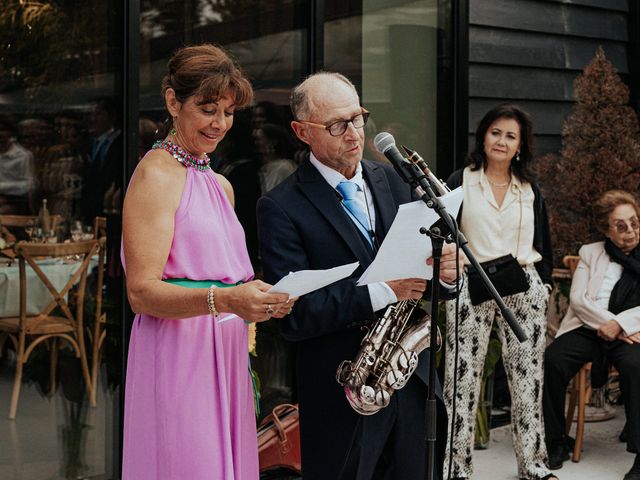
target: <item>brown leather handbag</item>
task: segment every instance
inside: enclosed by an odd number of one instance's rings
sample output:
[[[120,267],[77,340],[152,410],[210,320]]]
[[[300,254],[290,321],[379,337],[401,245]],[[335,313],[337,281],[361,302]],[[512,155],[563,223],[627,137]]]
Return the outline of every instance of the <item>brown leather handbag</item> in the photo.
[[[282,404],[275,407],[271,414],[265,417],[258,428],[258,443],[260,472],[276,468],[285,468],[301,474],[301,462],[298,406],[290,404]]]

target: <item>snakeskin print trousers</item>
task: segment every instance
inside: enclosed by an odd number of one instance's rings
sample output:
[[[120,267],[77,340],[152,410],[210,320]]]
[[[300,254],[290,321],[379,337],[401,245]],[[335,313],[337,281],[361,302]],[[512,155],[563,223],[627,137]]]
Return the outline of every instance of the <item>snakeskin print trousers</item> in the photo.
[[[545,345],[546,317],[549,295],[534,266],[525,266],[525,271],[530,287],[526,292],[511,295],[504,298],[507,307],[511,309],[528,338],[524,343],[519,342],[502,316],[494,300],[490,300],[473,307],[469,297],[467,277],[459,298],[458,343],[455,342],[455,300],[446,302],[447,328],[444,398],[449,418],[449,426],[444,469],[446,478],[472,478],[473,470],[472,454],[476,413],[485,358],[493,322],[497,322],[499,337],[502,344],[502,356],[512,399],[511,424],[519,478],[530,480],[539,479],[550,473],[545,464],[547,455],[544,437],[542,410],[543,362]],[[458,350],[458,365],[454,368],[455,352],[456,346]],[[450,477],[448,476],[450,460],[452,460]],[[453,411],[455,387],[455,416]]]

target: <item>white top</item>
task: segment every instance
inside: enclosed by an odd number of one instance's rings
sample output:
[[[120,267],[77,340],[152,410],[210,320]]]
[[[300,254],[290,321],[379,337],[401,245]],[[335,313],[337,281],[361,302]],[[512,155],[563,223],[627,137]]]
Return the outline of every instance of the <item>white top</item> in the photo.
[[[596,330],[609,321],[616,320],[627,336],[640,331],[640,307],[634,307],[613,315],[608,309],[608,305],[604,308],[597,304],[596,299],[601,293],[605,277],[609,275],[609,267],[613,262],[605,250],[603,241],[581,246],[579,253],[580,259],[571,282],[570,303],[566,314],[555,337],[584,326]]]
[[[33,169],[33,155],[29,150],[14,142],[5,153],[0,153],[0,194],[16,196],[26,196],[34,189],[35,183]]]
[[[603,280],[599,290],[598,291],[595,298],[596,305],[608,311],[609,302],[612,291],[615,285],[621,277],[623,270],[622,265],[612,261],[608,266]]]
[[[533,248],[534,228],[534,193],[530,184],[521,182],[513,176],[502,204],[498,206],[483,168],[472,172],[469,166],[463,170],[463,188],[464,192],[462,214],[460,227],[468,241],[469,247],[479,262],[489,261],[511,253],[521,265],[528,265],[540,261],[543,256]],[[466,265],[471,263],[465,258]]]
[[[296,165],[292,160],[286,159],[277,159],[267,163],[260,168],[260,174],[259,172],[262,194],[264,195],[280,183],[297,169]]]

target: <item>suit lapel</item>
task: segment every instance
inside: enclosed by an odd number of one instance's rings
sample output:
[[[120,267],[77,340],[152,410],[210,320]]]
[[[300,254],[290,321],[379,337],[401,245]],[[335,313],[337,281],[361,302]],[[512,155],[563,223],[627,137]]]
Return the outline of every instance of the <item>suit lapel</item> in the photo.
[[[376,235],[380,243],[381,243],[392,224],[397,212],[397,208],[386,176],[383,169],[371,162],[364,160],[362,161],[363,169],[363,175],[373,195],[376,213]]]
[[[340,204],[339,197],[337,193],[327,182],[307,158],[299,167],[298,174],[299,181],[298,186],[302,193],[315,207],[318,211],[333,227],[338,234],[348,245],[363,268],[367,267],[373,259],[372,253],[361,237],[359,232]]]

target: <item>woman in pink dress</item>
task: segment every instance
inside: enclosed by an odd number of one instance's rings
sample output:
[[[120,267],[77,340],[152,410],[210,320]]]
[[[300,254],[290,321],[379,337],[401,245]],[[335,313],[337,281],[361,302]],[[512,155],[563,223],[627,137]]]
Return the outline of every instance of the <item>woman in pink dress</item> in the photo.
[[[286,295],[266,293],[270,285],[254,279],[243,231],[233,211],[233,191],[228,181],[211,170],[206,152],[212,152],[232,125],[234,110],[248,105],[252,98],[252,87],[223,49],[210,45],[181,48],[171,59],[161,87],[169,117],[170,132],[141,160],[130,182],[123,208],[123,251],[126,262],[128,298],[136,314],[130,341],[125,396],[123,480],[207,479],[232,480],[258,479],[258,462],[253,394],[248,362],[247,324],[285,316],[293,306]]]

